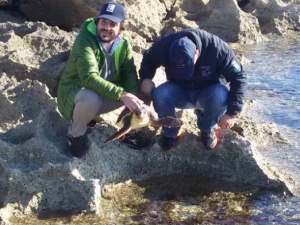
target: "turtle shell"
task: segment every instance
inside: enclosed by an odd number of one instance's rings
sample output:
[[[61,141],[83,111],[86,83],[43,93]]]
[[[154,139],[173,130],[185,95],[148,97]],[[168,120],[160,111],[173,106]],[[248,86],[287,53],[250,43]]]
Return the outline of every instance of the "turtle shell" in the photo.
[[[131,112],[126,106],[124,109],[120,114],[117,119],[116,125],[120,127],[120,130],[119,130],[109,138],[105,141],[102,143],[107,143],[117,139],[120,139],[130,131],[151,125],[157,126],[170,127],[180,127],[183,123],[184,122],[180,119],[171,117],[160,118],[159,119],[157,114],[154,109],[147,105],[143,104],[143,105],[139,110],[135,112]]]

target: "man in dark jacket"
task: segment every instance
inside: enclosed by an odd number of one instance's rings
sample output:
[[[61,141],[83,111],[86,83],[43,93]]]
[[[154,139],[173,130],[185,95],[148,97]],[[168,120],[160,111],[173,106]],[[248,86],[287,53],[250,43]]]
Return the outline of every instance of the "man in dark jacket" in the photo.
[[[132,111],[139,109],[144,102],[137,97],[139,89],[139,83],[136,69],[130,44],[121,34],[124,29],[124,22],[126,18],[126,12],[124,6],[115,2],[111,2],[103,5],[102,9],[97,17],[87,19],[82,26],[71,51],[69,59],[59,83],[57,98],[57,103],[59,111],[64,118],[72,124],[69,127],[67,136],[71,155],[77,157],[81,157],[85,155],[89,146],[86,134],[87,128],[87,124],[100,114],[109,112],[124,105]],[[136,140],[132,134],[130,139],[124,139],[123,143],[130,145],[137,144]]]
[[[243,101],[246,85],[246,78],[242,66],[240,62],[229,45],[218,37],[203,30],[188,28],[162,37],[155,42],[144,54],[139,73],[142,82],[141,87],[141,91],[147,96],[152,97],[154,107],[160,117],[171,116],[175,117],[175,108],[186,109],[196,109],[198,119],[197,124],[201,132],[201,139],[203,144],[206,149],[213,149],[217,144],[217,139],[214,130],[217,124],[223,129],[229,129],[234,125],[236,116],[242,109],[243,105]],[[175,147],[181,132],[180,128],[163,128],[163,133],[162,150],[169,151]],[[155,84],[152,81],[156,71],[159,66],[164,66],[167,78],[166,82],[155,88]]]

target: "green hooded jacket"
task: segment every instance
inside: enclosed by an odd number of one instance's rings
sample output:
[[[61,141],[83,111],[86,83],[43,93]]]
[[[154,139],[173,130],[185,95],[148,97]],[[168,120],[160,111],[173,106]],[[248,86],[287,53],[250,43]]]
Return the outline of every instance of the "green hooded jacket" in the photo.
[[[57,97],[57,106],[61,114],[66,120],[71,121],[75,103],[74,102],[75,97],[81,88],[86,88],[94,91],[104,97],[112,100],[119,101],[124,91],[137,95],[138,91],[138,78],[131,47],[129,43],[126,39],[122,38],[118,46],[114,52],[114,59],[116,70],[116,74],[113,76],[112,81],[108,81],[101,77],[99,74],[105,63],[105,54],[100,45],[97,32],[97,26],[94,19],[90,18],[85,21],[75,41],[65,68],[59,83]]]

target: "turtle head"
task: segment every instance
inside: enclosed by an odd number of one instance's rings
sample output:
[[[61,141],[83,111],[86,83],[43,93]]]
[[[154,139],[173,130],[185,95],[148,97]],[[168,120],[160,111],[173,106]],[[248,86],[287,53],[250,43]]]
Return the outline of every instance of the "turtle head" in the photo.
[[[138,119],[145,118],[148,114],[149,109],[148,105],[146,108],[146,105],[142,105],[142,107],[136,109],[134,113],[135,113],[135,114]]]

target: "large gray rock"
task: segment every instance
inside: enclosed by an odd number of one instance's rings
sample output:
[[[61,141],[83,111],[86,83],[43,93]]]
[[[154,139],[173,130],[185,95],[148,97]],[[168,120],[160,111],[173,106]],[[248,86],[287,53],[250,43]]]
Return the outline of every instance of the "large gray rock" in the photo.
[[[50,94],[55,97],[56,93],[56,89],[61,73],[68,58],[69,52],[75,38],[74,34],[66,32],[55,27],[51,27],[42,22],[27,22],[20,24],[18,23],[8,22],[0,24],[1,35],[0,38],[0,66],[2,72],[6,72],[8,76],[12,76],[18,80],[23,80],[27,78],[33,80],[35,79],[47,85],[50,90]]]
[[[128,17],[128,27],[132,32],[131,36],[134,38],[140,35],[144,40],[144,44],[157,38],[160,34],[164,34],[187,27],[196,27],[204,29],[217,35],[229,42],[243,42],[250,43],[262,41],[262,36],[261,32],[265,34],[272,32],[283,34],[290,30],[299,30],[299,3],[290,1],[286,3],[279,0],[273,1],[251,0],[242,5],[242,9],[239,8],[236,0],[227,0],[223,1],[213,0],[165,0],[161,1],[157,0],[125,1],[118,1],[122,3],[126,6]],[[106,1],[92,0],[87,1],[79,0],[49,0],[45,1],[27,0],[18,0],[15,5],[29,19],[33,21],[43,21],[47,24],[53,26],[58,26],[67,30],[79,27],[86,18],[95,16]]]
[[[157,144],[150,151],[138,151],[127,148],[116,141],[106,145],[101,143],[116,130],[114,123],[118,112],[102,115],[106,122],[99,124],[91,130],[88,136],[92,144],[87,155],[81,159],[70,158],[66,153],[65,137],[67,125],[56,110],[56,98],[50,97],[47,86],[35,80],[26,80],[18,82],[11,82],[3,73],[3,77],[8,83],[3,86],[1,91],[2,95],[0,103],[5,106],[6,110],[2,110],[0,144],[0,166],[1,170],[0,183],[2,187],[1,198],[3,207],[0,211],[1,218],[6,218],[34,212],[38,213],[56,211],[78,212],[84,210],[88,212],[97,212],[99,208],[99,200],[101,196],[101,191],[105,184],[124,182],[128,180],[142,180],[154,177],[178,174],[197,174],[202,178],[209,178],[254,185],[260,187],[281,189],[281,191],[288,191],[287,185],[281,182],[265,160],[260,157],[259,151],[244,137],[233,131],[227,131],[226,140],[214,151],[205,151],[201,146],[198,140],[198,131],[195,127],[196,119],[192,112],[186,111],[181,115],[185,123],[184,127],[185,133],[184,137],[174,152],[169,153],[163,152]],[[149,135],[159,134],[159,130],[149,129]],[[262,132],[261,137],[265,144],[267,142],[266,133]]]
[[[43,21],[52,26],[58,26],[67,30],[69,30],[73,27],[80,27],[83,21],[87,18],[96,16],[98,12],[94,8],[89,7],[82,3],[79,3],[75,0],[46,0],[34,1],[36,0],[22,1],[22,0],[17,2],[20,10],[29,20],[34,21]]]
[[[106,184],[122,182],[129,180],[142,180],[157,176],[176,174],[197,174],[201,177],[206,177],[210,178],[255,185],[267,188],[275,188],[296,194],[300,194],[298,183],[291,179],[287,178],[278,171],[270,166],[269,162],[260,155],[259,150],[265,145],[272,143],[277,136],[276,126],[261,123],[259,124],[242,114],[235,129],[227,132],[225,141],[214,151],[206,151],[202,148],[198,139],[199,131],[196,126],[196,118],[192,111],[178,112],[179,116],[185,121],[185,135],[175,152],[168,153],[162,152],[158,144],[148,151],[137,151],[127,148],[116,141],[104,146],[102,142],[119,128],[114,126],[119,110],[103,115],[105,122],[99,124],[89,132],[88,136],[92,143],[87,156],[82,159],[72,159],[66,153],[65,137],[68,125],[60,115],[56,107],[56,90],[58,81],[68,57],[69,52],[76,36],[76,32],[65,32],[56,27],[51,27],[42,22],[26,22],[19,19],[12,22],[4,20],[5,15],[0,12],[0,148],[0,214],[2,221],[7,222],[11,216],[19,216],[36,212],[63,210],[71,212],[86,211],[98,212],[102,189]],[[150,40],[157,35],[158,30],[149,28],[154,25],[146,23],[146,15],[142,22],[138,23],[138,17],[132,20],[132,27],[140,27],[144,33],[135,37],[135,32],[131,31],[127,32],[134,44],[139,43],[135,49],[135,58],[140,60],[142,50],[145,49],[147,36]],[[235,15],[239,17],[237,23],[250,24],[247,16],[232,3],[230,7],[235,7]],[[158,70],[159,76],[155,79],[156,84],[163,82],[164,70]],[[212,10],[218,16],[218,2],[213,3],[217,5],[216,10],[207,3],[199,4]],[[179,25],[185,23],[188,19],[176,20],[176,16],[168,18]],[[160,134],[160,129],[149,128],[148,133],[153,136]],[[143,2],[136,6],[135,12],[141,10]],[[184,15],[186,9],[179,9]],[[164,17],[161,9],[161,14],[158,18]],[[234,33],[241,31],[237,27]],[[161,6],[166,4],[155,2]],[[129,1],[128,5],[136,3]],[[195,0],[189,4],[196,4]],[[149,15],[154,16],[153,11]]]
[[[258,20],[261,32],[264,34],[273,33],[280,34],[284,34],[290,30],[294,30],[299,31],[300,27],[300,22],[299,18],[300,14],[300,8],[299,1],[290,1],[284,2],[280,0],[250,0],[248,4],[244,6],[243,10],[248,13],[250,13],[255,16]]]
[[[219,1],[217,0],[211,0],[205,5],[200,7],[195,4],[192,11],[187,15],[190,19],[195,20],[199,27],[219,36],[224,40],[230,42],[260,42],[263,38],[260,32],[259,25],[257,19],[253,15],[243,12],[238,6],[236,1],[232,0]]]

